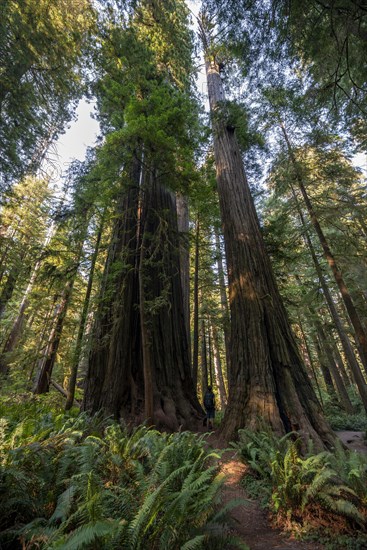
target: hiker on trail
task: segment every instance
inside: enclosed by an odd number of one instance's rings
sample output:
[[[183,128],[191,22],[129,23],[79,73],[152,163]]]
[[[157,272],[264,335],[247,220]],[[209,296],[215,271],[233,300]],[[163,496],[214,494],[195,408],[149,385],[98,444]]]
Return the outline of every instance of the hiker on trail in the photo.
[[[213,422],[215,415],[215,397],[211,386],[208,386],[207,390],[204,396],[204,406],[206,411],[207,425],[208,429],[213,429]]]

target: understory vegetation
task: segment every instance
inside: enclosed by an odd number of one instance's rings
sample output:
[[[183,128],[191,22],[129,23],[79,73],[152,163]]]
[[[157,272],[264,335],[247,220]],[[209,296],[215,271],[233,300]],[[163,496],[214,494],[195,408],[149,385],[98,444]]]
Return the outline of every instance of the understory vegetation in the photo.
[[[367,455],[344,449],[341,443],[337,445],[333,452],[326,451],[316,454],[311,446],[301,454],[301,440],[291,433],[280,439],[268,430],[256,433],[244,429],[239,431],[240,441],[233,445],[237,450],[241,459],[249,466],[249,473],[242,481],[248,493],[254,498],[261,498],[263,507],[268,508],[274,525],[299,537],[313,538],[325,543],[325,547],[331,549],[359,549],[366,548],[367,540],[366,530],[367,522]]]
[[[349,393],[349,397],[353,407],[353,413],[347,412],[341,407],[339,402],[334,398],[327,394],[327,392],[323,392],[322,399],[323,397],[323,408],[325,415],[333,430],[338,431],[346,430],[359,431],[363,431],[366,435],[367,439],[367,417],[361,402],[355,392],[351,391]]]
[[[39,397],[14,394],[0,401],[0,543],[2,549],[44,549],[48,548],[79,549],[176,549],[189,550],[209,548],[219,550],[229,544],[242,548],[247,547],[230,537],[226,526],[228,511],[235,502],[226,507],[220,506],[219,492],[224,479],[217,467],[218,451],[206,451],[204,437],[187,432],[166,435],[142,425],[131,430],[99,415],[91,417],[74,409],[68,414],[63,413],[58,397],[53,394]]]

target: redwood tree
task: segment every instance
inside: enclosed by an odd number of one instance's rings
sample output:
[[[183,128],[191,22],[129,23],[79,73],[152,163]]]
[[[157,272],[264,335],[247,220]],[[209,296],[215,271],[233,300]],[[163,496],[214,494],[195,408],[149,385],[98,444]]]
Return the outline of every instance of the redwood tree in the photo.
[[[202,13],[201,22],[201,35],[205,52],[209,100],[212,119],[214,148],[218,187],[228,270],[229,296],[231,315],[231,388],[221,433],[226,438],[233,438],[240,427],[257,428],[263,421],[279,433],[297,430],[304,438],[311,437],[318,447],[333,445],[334,436],[326,422],[298,351],[274,277],[268,256],[265,249],[255,208],[245,174],[242,157],[233,126],[227,122],[225,97],[220,74],[220,63],[215,46],[211,41],[210,30],[206,17]]]
[[[93,336],[94,345],[90,356],[84,403],[84,409],[95,411],[103,409],[108,413],[132,422],[149,421],[158,426],[174,430],[181,426],[194,427],[202,413],[191,378],[190,361],[180,270],[180,249],[175,192],[186,189],[191,156],[192,104],[188,97],[191,62],[187,45],[191,40],[186,26],[187,10],[182,1],[165,2],[141,2],[127,22],[124,31],[116,26],[109,29],[109,38],[104,45],[104,59],[109,55],[100,89],[100,103],[105,115],[108,106],[110,124],[106,147],[106,158],[111,154],[111,148],[118,143],[120,157],[116,152],[117,206]],[[122,103],[126,104],[124,112],[120,113]]]

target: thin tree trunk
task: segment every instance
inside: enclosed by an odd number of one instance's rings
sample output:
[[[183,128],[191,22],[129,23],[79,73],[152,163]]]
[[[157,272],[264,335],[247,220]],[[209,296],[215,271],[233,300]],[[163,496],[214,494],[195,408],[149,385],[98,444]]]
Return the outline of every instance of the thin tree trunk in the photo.
[[[304,238],[309,248],[320,284],[332,318],[339,336],[343,349],[358,389],[361,398],[365,409],[367,412],[367,386],[349,340],[342,325],[341,320],[334,303],[319,262],[312,242],[309,234],[307,230],[307,226],[295,191],[291,184],[291,190],[302,225],[304,229]]]
[[[95,267],[99,251],[100,243],[103,231],[104,223],[104,217],[103,215],[98,232],[95,246],[91,262],[87,287],[79,325],[78,333],[72,360],[70,376],[67,393],[67,398],[65,406],[65,411],[70,410],[73,405],[80,357],[85,329],[88,313],[90,300],[93,284]]]
[[[314,364],[310,348],[307,339],[306,335],[304,331],[302,323],[299,317],[298,318],[298,325],[299,325],[302,337],[306,351],[308,360],[313,377],[315,381],[315,384],[317,388],[320,401],[320,402],[323,406],[323,401],[319,383]]]
[[[328,358],[328,362],[330,371],[343,407],[345,411],[352,414],[354,411],[353,406],[350,400],[337,366],[334,359],[333,352],[322,327],[320,322],[316,317],[315,324],[320,340]]]
[[[43,357],[40,363],[39,370],[33,392],[36,394],[42,394],[48,392],[53,368],[56,360],[56,357],[60,342],[67,310],[70,302],[74,281],[74,277],[72,280],[68,281],[62,294],[58,309],[54,326],[50,333],[47,346]]]
[[[187,335],[187,340],[189,344],[190,362],[191,364],[191,352],[190,319],[190,258],[189,235],[189,213],[188,198],[181,193],[177,193],[176,197],[177,211],[177,219],[180,242],[180,264],[181,280],[184,310],[185,323]]]
[[[326,259],[334,276],[336,282],[339,289],[347,311],[355,332],[362,361],[366,374],[367,372],[367,335],[354,304],[341,272],[338,267],[314,210],[310,199],[307,193],[299,167],[284,125],[281,121],[280,125],[287,145],[289,156],[295,169],[296,176],[298,185],[302,195],[313,226],[316,232],[323,250]]]
[[[194,295],[193,304],[194,311],[193,312],[193,345],[192,368],[192,375],[194,386],[196,391],[197,387],[198,375],[199,347],[199,248],[200,226],[198,218],[196,221],[195,242],[195,256],[194,279],[194,287],[193,291]]]
[[[203,319],[201,322],[201,331],[200,329],[201,335],[201,380],[202,400],[204,400],[204,396],[206,392],[208,385],[208,373],[207,352],[206,335],[205,322]]]
[[[38,260],[35,265],[33,271],[19,307],[18,314],[14,322],[9,335],[6,341],[2,352],[0,356],[0,373],[6,374],[8,370],[6,355],[14,350],[21,333],[24,322],[26,309],[27,309],[29,296],[32,290],[41,265],[41,260]],[[42,248],[46,248],[50,241],[53,234],[53,225],[49,231]]]
[[[217,231],[215,231],[216,252],[217,260],[218,275],[220,290],[221,303],[223,323],[223,327],[225,347],[226,366],[227,372],[228,385],[230,386],[230,377],[229,375],[231,371],[230,366],[230,317],[228,303],[225,280],[225,276],[224,272],[222,254],[219,235]]]
[[[221,410],[224,410],[227,402],[227,398],[224,380],[223,375],[218,336],[217,328],[211,319],[210,322],[210,327],[212,338],[214,360],[215,376],[219,394],[219,399],[221,406]]]
[[[312,438],[317,448],[334,444],[335,436],[326,422],[298,351],[286,312],[276,285],[270,262],[265,247],[254,205],[244,171],[242,157],[233,128],[227,125],[225,118],[225,98],[218,65],[210,49],[205,29],[201,29],[206,59],[206,68],[209,100],[212,118],[214,147],[218,189],[228,270],[230,308],[231,312],[231,385],[228,404],[221,429],[221,435],[228,440],[236,437],[238,428],[246,427],[255,429],[260,426],[259,418],[279,433],[298,430],[302,439]]]

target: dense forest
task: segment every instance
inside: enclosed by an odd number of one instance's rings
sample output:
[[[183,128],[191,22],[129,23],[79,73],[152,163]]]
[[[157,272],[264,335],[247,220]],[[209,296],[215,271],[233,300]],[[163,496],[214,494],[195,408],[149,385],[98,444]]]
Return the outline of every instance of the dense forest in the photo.
[[[175,550],[281,547],[267,542],[253,542],[250,534],[233,525],[233,509],[245,514],[249,498],[261,504],[271,525],[295,538],[292,548],[367,549],[367,380],[367,188],[366,183],[367,135],[367,4],[352,0],[202,0],[2,0],[0,7],[0,548],[5,550],[57,548]],[[74,160],[62,174],[55,167],[54,146],[73,120],[79,102],[93,102],[101,134],[82,160]],[[228,452],[246,467],[238,485],[242,500],[225,501],[227,477],[222,471]],[[204,397],[208,387],[214,388],[216,412],[213,432],[207,431]],[[360,438],[360,448],[350,448],[352,438]]]

